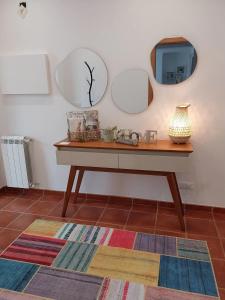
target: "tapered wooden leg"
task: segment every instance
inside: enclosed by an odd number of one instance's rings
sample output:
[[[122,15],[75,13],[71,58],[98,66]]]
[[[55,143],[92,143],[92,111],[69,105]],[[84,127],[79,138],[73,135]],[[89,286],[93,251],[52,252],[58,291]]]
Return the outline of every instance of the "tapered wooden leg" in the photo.
[[[77,170],[78,169],[74,166],[71,166],[68,180],[66,193],[64,198],[64,202],[62,214],[62,217],[65,217],[69,201],[71,194],[72,189],[74,182],[75,177]]]
[[[79,173],[76,186],[75,191],[74,199],[74,203],[76,203],[79,192],[83,177],[84,173],[84,169],[80,169],[79,172]]]
[[[177,183],[176,174],[174,173],[169,173],[167,176],[167,178],[170,189],[177,212],[182,231],[186,230],[185,229],[184,216],[184,212],[181,198],[178,185]]]

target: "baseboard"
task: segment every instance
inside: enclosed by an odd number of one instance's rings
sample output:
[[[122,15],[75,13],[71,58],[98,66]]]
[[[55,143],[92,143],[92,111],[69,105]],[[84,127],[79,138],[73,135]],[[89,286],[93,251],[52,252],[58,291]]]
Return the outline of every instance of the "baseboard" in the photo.
[[[110,202],[117,201],[127,201],[132,200],[134,205],[159,206],[162,207],[174,208],[174,203],[165,201],[158,200],[134,198],[122,196],[105,195],[99,194],[79,193],[78,198],[85,199],[98,199],[109,200]],[[225,208],[223,207],[207,206],[192,204],[186,203],[185,202],[184,207],[188,209],[213,211],[219,213],[225,213]],[[10,188],[5,186],[5,187],[0,188],[0,193],[5,193],[10,192],[14,193],[18,192],[25,193],[28,191],[32,192],[32,190],[37,190],[37,189],[32,189]],[[62,193],[62,191],[48,190],[38,189],[44,193]]]

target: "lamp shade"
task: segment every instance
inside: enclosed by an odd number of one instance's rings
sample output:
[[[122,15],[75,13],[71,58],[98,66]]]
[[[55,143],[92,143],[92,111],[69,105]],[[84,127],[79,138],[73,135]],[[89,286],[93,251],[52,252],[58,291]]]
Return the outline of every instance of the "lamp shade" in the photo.
[[[191,125],[190,120],[188,116],[188,108],[191,104],[185,104],[176,107],[176,111],[171,121],[171,123],[169,129],[169,136],[174,143],[179,144],[187,143],[189,139],[191,136]]]

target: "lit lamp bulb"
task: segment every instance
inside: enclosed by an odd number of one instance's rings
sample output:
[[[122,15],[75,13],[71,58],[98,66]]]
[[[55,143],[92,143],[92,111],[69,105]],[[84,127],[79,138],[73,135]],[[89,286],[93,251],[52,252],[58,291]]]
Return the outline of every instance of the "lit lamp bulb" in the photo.
[[[18,14],[21,18],[25,18],[28,12],[27,8],[27,4],[26,1],[21,2],[19,3]]]
[[[169,136],[174,143],[178,144],[182,144],[187,143],[191,136],[191,124],[188,115],[188,108],[191,104],[185,104],[176,107],[176,111],[175,114],[172,119],[171,122],[169,129]]]

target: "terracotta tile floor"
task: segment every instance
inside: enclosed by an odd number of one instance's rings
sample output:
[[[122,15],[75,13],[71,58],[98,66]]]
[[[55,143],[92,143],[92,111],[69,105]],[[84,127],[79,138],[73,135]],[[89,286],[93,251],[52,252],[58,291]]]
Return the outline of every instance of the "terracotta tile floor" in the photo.
[[[197,209],[193,207],[188,207],[185,211],[186,232],[181,232],[178,221],[175,211],[170,204],[164,203],[149,202],[133,199],[123,199],[118,197],[114,197],[106,199],[98,195],[87,198],[79,198],[76,204],[71,199],[65,219],[60,217],[63,203],[63,193],[53,192],[45,192],[33,190],[23,193],[19,191],[10,190],[6,192],[0,192],[0,253],[26,228],[36,219],[40,218],[44,219],[75,222],[85,224],[97,225],[158,234],[184,237],[193,239],[206,240],[210,251],[222,300],[225,300],[225,213],[217,210],[213,210],[205,208]]]

